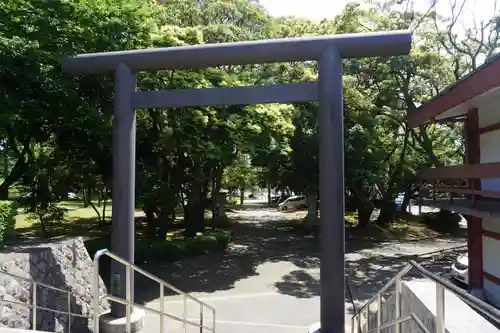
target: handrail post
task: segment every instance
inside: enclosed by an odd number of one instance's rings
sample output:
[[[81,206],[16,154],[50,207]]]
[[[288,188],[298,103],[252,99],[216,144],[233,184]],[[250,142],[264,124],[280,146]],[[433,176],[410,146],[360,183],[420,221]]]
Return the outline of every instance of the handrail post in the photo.
[[[396,297],[395,314],[396,324],[395,333],[400,333],[401,322],[400,324],[399,321],[400,317],[401,319],[401,279],[402,278],[398,277],[395,282],[396,290]]]
[[[68,333],[71,333],[71,322],[72,318],[71,313],[71,295],[69,291],[67,293],[68,298],[67,296],[68,313]]]
[[[445,301],[444,299],[445,291],[443,286],[439,284],[436,284],[436,333],[445,333]]]
[[[164,285],[162,284],[160,284],[160,313],[161,311],[160,320],[160,332],[163,333],[164,331]]]
[[[381,332],[382,318],[382,301],[381,303],[382,298],[380,293],[378,293],[377,296],[378,309],[377,310],[377,332],[379,333]]]
[[[212,314],[213,319],[212,328],[212,332],[215,333],[216,323],[216,314],[215,309],[212,310],[213,316]]]
[[[33,282],[32,289],[33,294],[32,301],[33,305],[32,312],[33,310],[32,316],[33,325],[32,323],[32,329],[35,330],[37,329],[37,283],[35,282]]]
[[[200,304],[200,323],[199,332],[202,333],[203,333],[204,318],[203,317],[204,315],[203,306],[204,305]]]
[[[99,260],[101,256],[105,255],[112,259],[117,261],[126,267],[125,271],[126,275],[125,283],[126,299],[105,294],[104,298],[124,305],[126,310],[126,332],[130,333],[132,327],[131,322],[131,318],[134,306],[160,314],[160,331],[164,330],[165,326],[164,318],[168,317],[183,323],[185,333],[188,331],[188,325],[198,327],[202,333],[205,328],[215,333],[216,310],[207,304],[180,290],[159,278],[144,270],[132,263],[125,260],[106,249],[104,249],[97,252],[94,257],[93,264],[93,277],[92,281],[93,291],[93,300],[92,305],[94,308],[95,317],[94,324],[94,332],[99,332],[99,314],[100,310],[99,285]],[[160,284],[160,311],[139,305],[134,303],[133,296],[134,289],[133,276],[134,272],[137,272]],[[184,309],[183,318],[165,313],[165,296],[164,289],[165,287],[174,291],[183,296]],[[190,298],[195,302],[200,305],[200,322],[199,326],[195,321],[188,320],[187,303]],[[204,311],[203,306],[212,311],[213,317],[212,328],[204,327],[203,324],[204,320],[203,315]]]
[[[131,282],[131,279],[133,267],[130,265],[126,265],[126,299],[127,303],[126,308],[126,331],[127,333],[131,333],[132,332],[131,327],[131,322],[132,294],[132,290],[133,286]],[[99,332],[94,332],[97,333]]]
[[[184,333],[187,333],[187,323],[186,325],[187,317],[187,297],[188,296],[184,295],[183,300],[183,309],[184,309],[183,313],[183,317]]]
[[[100,277],[99,272],[99,260],[102,255],[106,255],[110,257],[107,249],[103,249],[96,252],[94,256],[93,265],[93,277],[92,282],[93,302],[94,326],[94,333],[99,333],[100,329],[99,327],[100,307],[100,286],[99,282]]]
[[[369,321],[370,312],[369,308],[370,306],[370,302],[365,308],[365,314],[366,318],[365,321],[366,325],[366,329],[365,332],[368,332],[370,329],[370,319]]]

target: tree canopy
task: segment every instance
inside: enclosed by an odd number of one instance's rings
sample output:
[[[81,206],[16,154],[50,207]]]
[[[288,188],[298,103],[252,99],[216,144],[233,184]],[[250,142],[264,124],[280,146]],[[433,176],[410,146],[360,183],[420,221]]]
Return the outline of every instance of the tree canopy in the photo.
[[[415,174],[423,167],[461,162],[463,148],[460,125],[431,125],[411,130],[405,123],[406,113],[477,66],[477,62],[493,55],[498,47],[498,32],[487,39],[461,39],[451,32],[454,23],[431,12],[421,13],[397,1],[371,2],[364,5],[350,4],[334,19],[315,22],[293,17],[273,17],[255,0],[170,0],[164,3],[148,0],[5,0],[0,3],[0,138],[3,178],[0,187],[0,198],[6,198],[10,188],[21,187],[26,205],[34,209],[46,208],[72,191],[82,193],[88,198],[109,199],[112,194],[112,116],[113,78],[109,76],[90,76],[69,77],[63,74],[58,62],[62,55],[103,51],[227,42],[308,35],[333,34],[411,28],[417,36],[410,56],[349,60],[344,61],[346,195],[348,208],[358,211],[361,226],[366,225],[374,208],[382,208],[378,223],[389,222],[394,214],[393,198],[400,192],[412,193],[415,189]],[[190,108],[137,110],[137,165],[136,202],[148,218],[149,237],[164,237],[178,207],[183,206],[187,233],[193,235],[203,229],[204,209],[212,204],[211,195],[224,187],[249,188],[258,184],[299,193],[318,192],[318,149],[317,102],[291,105],[217,106]],[[221,67],[195,71],[183,70],[140,73],[137,84],[141,90],[235,86],[314,81],[317,75],[316,63],[306,62]],[[483,30],[495,28],[499,18],[494,18]]]

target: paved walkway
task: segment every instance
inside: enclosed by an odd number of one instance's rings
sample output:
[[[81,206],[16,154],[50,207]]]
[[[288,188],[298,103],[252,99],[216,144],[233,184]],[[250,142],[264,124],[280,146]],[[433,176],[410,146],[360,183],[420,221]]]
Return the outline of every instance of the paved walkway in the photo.
[[[253,333],[305,332],[309,326],[319,320],[319,270],[318,241],[293,231],[288,224],[283,222],[283,213],[251,207],[247,210],[238,212],[240,222],[234,230],[234,243],[227,253],[212,254],[181,262],[145,267],[150,271],[170,282],[175,286],[192,294],[214,307],[217,312],[217,332],[224,333],[228,332]],[[443,239],[423,242],[346,244],[348,277],[354,298],[361,303],[370,297],[408,261],[423,253],[466,244],[463,240]],[[160,309],[159,289],[156,285],[137,279],[136,297],[139,301],[155,309]],[[182,299],[175,295],[165,297],[164,308],[170,314],[182,317],[184,306]],[[450,257],[442,256],[436,260],[427,259],[424,263],[437,272],[448,269]],[[159,318],[155,315],[147,315],[144,332],[158,332]],[[200,308],[191,301],[187,303],[188,319],[199,322]],[[167,332],[184,332],[181,323],[166,319]],[[203,312],[204,323],[211,327],[212,318],[208,311]],[[351,308],[351,298],[346,294],[346,310]],[[191,328],[186,332],[199,332],[198,328]],[[351,317],[346,313],[346,323]]]

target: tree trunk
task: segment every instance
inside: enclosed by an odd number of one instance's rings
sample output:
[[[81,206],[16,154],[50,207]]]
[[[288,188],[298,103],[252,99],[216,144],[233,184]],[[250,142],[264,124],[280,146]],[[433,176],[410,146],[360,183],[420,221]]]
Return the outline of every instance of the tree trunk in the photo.
[[[308,211],[307,216],[311,218],[313,218],[317,217],[317,196],[315,192],[310,192],[307,197],[307,203]]]
[[[27,167],[24,156],[21,156],[16,162],[16,163],[8,175],[4,179],[3,183],[0,186],[0,200],[8,200],[8,195],[9,189],[16,181],[20,179],[25,172]]]
[[[91,202],[92,200],[92,192],[91,188],[86,188],[88,189],[84,189],[84,208],[87,208]],[[99,203],[100,205],[100,202]]]
[[[358,212],[358,227],[362,228],[366,228],[369,225],[372,212],[373,212],[373,205],[366,203],[360,203],[357,210]]]
[[[97,215],[98,217],[98,225],[102,225],[104,222],[104,218],[102,218],[100,212],[97,208],[94,203],[90,202],[89,202],[92,208]]]
[[[403,186],[402,179],[403,168],[405,161],[406,152],[409,140],[409,130],[405,128],[405,136],[402,149],[401,150],[397,165],[396,165],[388,183],[388,188],[385,193],[383,197],[381,210],[379,216],[377,220],[377,224],[383,225],[393,220],[396,211],[394,201],[393,202],[395,191]]]
[[[410,186],[406,189],[404,196],[401,206],[401,212],[404,213],[408,212],[408,207],[409,209],[411,198],[412,200],[413,191],[410,184]],[[411,213],[411,208],[409,212]]]
[[[242,187],[240,189],[240,205],[243,205],[244,201],[244,197],[245,189],[246,188]]]
[[[351,208],[356,208],[358,215],[358,223],[357,227],[365,228],[369,225],[370,221],[371,215],[374,209],[374,205],[368,198],[368,197],[363,190],[363,185],[362,181],[358,180],[351,183],[350,189],[352,193],[352,203],[353,207]]]
[[[147,227],[147,237],[148,239],[152,239],[156,238],[156,234],[157,222],[155,218],[155,210],[154,206],[150,205],[151,206],[143,207],[144,214],[145,212]]]
[[[9,155],[8,157],[9,149],[8,140],[5,141],[5,146],[3,154],[4,154],[5,158],[4,157],[4,162],[3,178],[6,178],[9,172]]]
[[[223,171],[223,167],[216,167],[214,171],[214,175],[212,183],[212,218],[213,220],[216,216],[217,207],[218,201],[217,197],[218,198],[221,187],[221,180]]]
[[[185,235],[188,237],[195,237],[197,232],[202,232],[204,229],[204,210],[203,197],[202,184],[198,181],[193,181],[192,187],[188,195],[188,201],[186,206],[184,219],[185,221]]]
[[[158,222],[159,222],[159,226],[158,230],[157,237],[160,240],[164,240],[167,238],[167,234],[170,228],[171,220],[171,212],[167,209],[166,208],[164,212],[162,207],[162,212]]]
[[[102,217],[103,225],[106,221],[106,215],[107,201],[105,198],[102,202]]]
[[[41,234],[41,238],[43,239],[47,239],[49,238],[49,234],[43,214],[39,211],[37,211],[37,214],[39,218],[39,221],[41,229],[40,228]]]
[[[382,225],[384,225],[392,221],[396,211],[394,202],[391,201],[393,200],[387,200],[383,199],[381,203],[380,213],[378,218],[377,220],[377,224]]]
[[[271,186],[270,182],[268,182],[267,187],[267,191],[268,205],[269,207],[272,203],[271,188]]]

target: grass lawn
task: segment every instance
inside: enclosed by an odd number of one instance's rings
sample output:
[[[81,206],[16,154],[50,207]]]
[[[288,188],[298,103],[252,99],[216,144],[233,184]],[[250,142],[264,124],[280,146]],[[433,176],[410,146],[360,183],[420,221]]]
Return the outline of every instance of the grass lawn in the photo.
[[[49,231],[52,238],[58,238],[70,236],[99,236],[109,229],[109,225],[98,226],[98,216],[91,206],[85,207],[83,202],[78,200],[61,201],[58,205],[59,207],[65,209],[64,220],[62,224],[49,226]],[[40,237],[40,226],[37,219],[29,219],[29,215],[20,210],[16,218],[16,231],[21,239],[35,239]],[[112,214],[111,201],[106,206],[105,213],[108,221]],[[142,210],[136,210],[136,217],[140,218],[144,216]],[[98,206],[96,202],[95,205],[101,215],[102,213],[102,206]]]
[[[396,240],[407,241],[438,237],[443,235],[443,234],[431,228],[427,225],[423,223],[421,217],[409,214],[405,214],[398,217],[391,223],[381,226],[371,222],[366,228],[356,228],[358,221],[358,217],[357,212],[345,212],[346,229],[346,240],[353,240],[382,241],[389,241]],[[294,211],[296,212],[287,213],[295,223],[300,225],[307,214],[306,210]],[[459,229],[454,236],[465,236],[465,230]]]
[[[153,261],[175,261],[186,257],[195,256],[210,252],[222,251],[226,249],[231,239],[231,231],[223,229],[210,228],[211,218],[206,219],[207,227],[203,233],[198,233],[195,237],[189,238],[184,237],[181,211],[178,212],[177,223],[173,223],[172,230],[167,235],[166,239],[150,239],[144,236],[147,229],[147,222],[142,211],[136,209],[135,216],[136,233],[135,250],[135,259],[137,263]],[[110,234],[112,210],[110,202],[106,206],[106,222],[100,225],[98,215],[92,207],[84,207],[83,201],[72,200],[59,202],[57,205],[65,210],[63,222],[45,225],[51,241],[69,237],[84,237],[86,249],[92,258],[97,250],[110,247]],[[37,219],[33,219],[27,214],[20,210],[16,218],[15,230],[18,236],[11,239],[10,244],[17,244],[25,242],[42,240],[41,235],[41,227]],[[101,215],[103,206],[99,207],[96,202],[96,207]],[[205,211],[205,217],[211,217],[211,211]]]
[[[65,209],[64,222],[60,224],[49,226],[49,231],[51,239],[55,239],[73,236],[92,237],[99,237],[108,233],[110,226],[110,222],[103,225],[98,225],[98,216],[95,211],[91,206],[85,207],[83,201],[77,200],[69,200],[58,203],[59,207]],[[37,219],[29,219],[29,215],[20,210],[16,218],[16,231],[21,239],[29,240],[40,238],[40,226]],[[136,227],[138,238],[141,237],[146,226],[144,214],[141,209],[136,209],[135,215],[136,219]],[[105,213],[107,222],[111,221],[112,213],[112,207],[111,202],[107,203]],[[183,230],[179,229],[168,233],[168,238],[180,238]],[[182,222],[182,211],[177,211],[177,222]],[[211,218],[211,211],[205,210],[205,219]],[[97,209],[102,215],[102,207],[95,203]]]
[[[358,221],[357,212],[346,212],[346,221],[351,224],[346,225],[346,238],[351,239],[382,240],[415,240],[429,238],[434,238],[442,235],[421,222],[421,217],[408,214],[397,217],[393,222],[383,226],[380,226],[374,223],[370,223],[366,229],[356,227]]]

